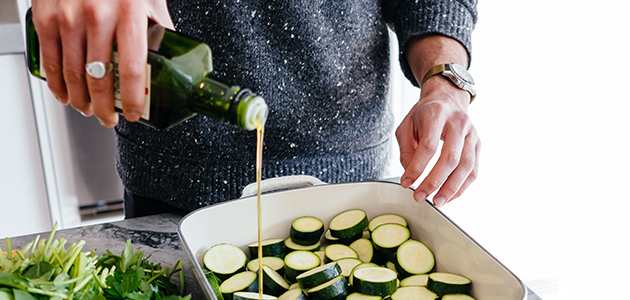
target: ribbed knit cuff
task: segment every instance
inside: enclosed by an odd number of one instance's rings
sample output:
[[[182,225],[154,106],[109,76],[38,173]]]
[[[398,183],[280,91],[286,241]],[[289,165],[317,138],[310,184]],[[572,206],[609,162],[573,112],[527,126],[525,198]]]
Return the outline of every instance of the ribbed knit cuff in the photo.
[[[136,195],[158,199],[175,207],[186,210],[192,210],[215,203],[239,198],[245,186],[255,181],[254,161],[226,161],[210,158],[201,161],[166,155],[152,151],[144,147],[136,145],[119,136],[119,152],[117,158],[117,168],[125,188]],[[387,160],[387,143],[378,146],[353,153],[335,154],[327,154],[319,156],[298,158],[281,161],[263,161],[263,179],[291,175],[312,175],[327,183],[353,182],[379,179],[383,173]]]
[[[477,17],[476,6],[476,1],[443,1],[436,0],[432,1],[405,1],[399,4],[396,9],[395,30],[397,34],[400,50],[400,62],[403,73],[415,86],[419,86],[415,78],[406,58],[406,52],[407,44],[410,38],[427,34],[437,34],[447,36],[457,40],[465,47],[470,62],[472,49],[471,42],[471,34],[476,22]]]

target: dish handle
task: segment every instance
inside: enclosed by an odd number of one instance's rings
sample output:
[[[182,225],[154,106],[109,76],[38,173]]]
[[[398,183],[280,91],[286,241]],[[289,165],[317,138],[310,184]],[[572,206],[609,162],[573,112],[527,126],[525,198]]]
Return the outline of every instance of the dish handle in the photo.
[[[279,190],[288,189],[299,188],[319,185],[328,184],[313,176],[307,175],[293,175],[291,176],[285,176],[273,178],[265,179],[261,181],[261,191],[262,193]],[[252,196],[256,195],[258,190],[257,182],[253,182],[244,187],[242,193],[241,198]]]

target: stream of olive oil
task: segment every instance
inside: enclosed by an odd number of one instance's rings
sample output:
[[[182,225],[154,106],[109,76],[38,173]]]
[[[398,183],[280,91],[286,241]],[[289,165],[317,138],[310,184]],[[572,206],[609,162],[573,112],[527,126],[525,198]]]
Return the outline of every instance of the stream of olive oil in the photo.
[[[258,269],[259,295],[259,300],[263,300],[263,277],[262,256],[263,258],[262,249],[262,241],[261,202],[261,191],[262,169],[262,159],[263,145],[264,129],[264,125],[256,127],[257,135],[256,160],[256,172],[257,194],[257,204],[258,236]]]

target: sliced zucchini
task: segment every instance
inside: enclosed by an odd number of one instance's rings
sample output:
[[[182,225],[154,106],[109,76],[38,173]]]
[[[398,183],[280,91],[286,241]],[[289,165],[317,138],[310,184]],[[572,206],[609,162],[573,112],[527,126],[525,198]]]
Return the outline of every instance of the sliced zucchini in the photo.
[[[337,277],[342,274],[341,268],[337,262],[331,262],[313,269],[296,276],[296,279],[302,289],[309,289],[315,287],[333,279]]]
[[[348,292],[347,289],[348,287],[346,278],[343,276],[339,276],[331,280],[313,288],[306,290],[309,300],[322,300],[339,299],[346,296]]]
[[[343,258],[336,261],[340,266],[342,271],[342,275],[346,277],[349,277],[355,267],[363,262],[357,258]]]
[[[395,253],[398,247],[404,242],[410,238],[410,233],[408,228],[399,224],[393,223],[387,223],[378,226],[372,231],[371,236],[373,244],[376,250],[380,252],[388,254]]]
[[[400,283],[400,286],[421,286],[426,287],[428,279],[429,274],[419,274],[417,275],[413,275],[403,279]]]
[[[224,300],[224,299],[221,292],[219,287],[221,281],[216,277],[212,271],[205,269],[203,271],[204,275],[210,286],[212,291],[215,295],[217,298],[217,300]]]
[[[233,300],[255,300],[260,299],[260,293],[256,292],[235,292],[233,295]],[[271,295],[263,294],[262,297],[263,300],[277,300],[278,298],[276,297]]]
[[[263,284],[268,295],[272,295],[277,297],[281,295],[289,289],[289,284],[280,274],[270,267],[266,265],[263,265]]]
[[[321,265],[324,265],[325,259],[325,254],[323,250],[319,251],[315,251],[314,253],[318,255],[319,256],[321,261]]]
[[[306,251],[318,251],[321,245],[321,242],[317,242],[316,244],[308,246],[299,245],[292,241],[291,238],[288,238],[284,240],[285,250],[287,254],[293,251],[303,250]]]
[[[271,256],[283,258],[285,254],[285,245],[283,239],[268,239],[261,242],[262,247],[262,251],[263,257],[269,257]],[[255,242],[248,245],[249,250],[251,259],[254,259],[258,258],[258,242]]]
[[[360,238],[349,245],[349,247],[356,251],[358,255],[358,258],[364,262],[371,262],[374,255],[374,248],[372,243],[369,239],[365,238]]]
[[[365,237],[365,231],[361,233],[351,237],[342,239],[334,237],[331,234],[330,229],[328,229],[324,234],[325,241],[329,244],[341,244],[348,245],[360,238]],[[368,235],[369,237],[369,232]]]
[[[368,229],[370,232],[372,231],[378,226],[382,224],[391,223],[395,223],[400,224],[406,227],[408,226],[408,224],[407,220],[403,217],[397,214],[382,214],[371,219],[368,224]]]
[[[393,262],[389,261],[387,261],[385,265],[385,267],[393,271],[398,275],[398,271],[397,273],[395,265]]]
[[[204,253],[203,260],[204,266],[209,270],[213,272],[217,278],[224,280],[241,271],[245,270],[247,259],[246,255],[240,248],[228,243],[224,243],[220,244],[217,244],[213,246]]]
[[[295,219],[292,223],[289,236],[293,242],[299,245],[308,246],[315,244],[320,241],[321,236],[324,232],[324,226],[323,222],[319,219],[315,217],[309,216],[303,216]]]
[[[435,266],[435,259],[431,250],[423,243],[419,241],[410,239],[400,245],[396,253],[396,258],[394,261],[396,270],[401,276],[403,278],[418,274],[425,274],[431,272]]]
[[[427,288],[440,296],[450,294],[469,294],[472,284],[471,280],[466,277],[459,275],[451,273],[441,272],[430,273],[427,283]]]
[[[333,217],[329,223],[329,227],[332,236],[341,239],[345,239],[361,234],[368,224],[368,219],[367,215],[365,211],[360,209],[351,209],[343,212]]]
[[[390,295],[397,289],[397,277],[395,272],[389,269],[381,267],[366,267],[358,269],[353,272],[353,286],[355,291],[363,294],[380,296],[383,297]]]
[[[294,289],[301,289],[300,285],[298,284],[300,283],[295,282],[297,283],[293,283],[289,286],[289,290]]]
[[[284,261],[282,258],[270,256],[271,257],[263,257],[262,260],[262,264],[270,267],[277,272],[283,274],[284,272],[283,267],[284,269]],[[257,272],[259,267],[259,260],[258,258],[250,260],[247,264],[247,270]]]
[[[450,294],[442,296],[441,300],[476,300],[473,297],[465,294]]]
[[[346,297],[346,300],[380,300],[383,298],[379,296],[361,294],[361,293],[356,292],[351,294]]]
[[[350,285],[354,284],[353,283],[353,275],[354,271],[361,268],[370,267],[377,267],[379,266],[375,264],[370,262],[364,262],[355,266],[350,273],[350,276],[347,277],[349,278],[348,280]]]
[[[232,276],[226,280],[222,282],[219,288],[225,300],[233,300],[233,294],[240,291],[253,292],[257,292],[259,289],[258,277],[255,272],[247,271],[243,271]]]
[[[297,289],[290,289],[279,297],[278,300],[306,300],[308,299],[305,293],[298,287]]]
[[[302,273],[320,266],[321,261],[318,255],[313,252],[309,251],[302,250],[298,250],[290,253],[285,256],[285,264],[284,268],[285,272],[285,277],[288,281],[292,282],[296,282],[296,277]]]
[[[324,250],[325,258],[325,263],[335,261],[344,258],[359,258],[358,253],[353,249],[346,245],[340,244],[332,244],[327,246]]]
[[[391,300],[433,300],[438,299],[438,295],[424,287],[414,286],[408,286],[406,287],[400,287],[390,296]]]

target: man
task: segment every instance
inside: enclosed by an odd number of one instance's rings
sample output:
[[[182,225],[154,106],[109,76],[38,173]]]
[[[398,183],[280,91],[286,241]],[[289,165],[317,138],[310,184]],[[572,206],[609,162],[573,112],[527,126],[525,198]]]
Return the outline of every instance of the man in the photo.
[[[477,176],[480,142],[466,109],[475,95],[470,82],[452,81],[446,74],[465,75],[470,58],[470,36],[476,20],[476,0],[390,1],[290,1],[230,0],[203,1],[125,0],[33,0],[34,22],[40,38],[43,61],[49,87],[62,104],[69,104],[87,116],[95,115],[105,127],[116,127],[118,138],[118,170],[126,189],[125,206],[127,217],[178,209],[188,210],[238,197],[242,187],[254,180],[254,136],[201,116],[193,118],[169,130],[156,130],[137,123],[143,104],[142,96],[146,58],[146,38],[147,16],[162,25],[207,42],[213,51],[215,76],[230,83],[250,88],[267,99],[271,113],[266,125],[263,178],[297,174],[313,175],[329,183],[379,179],[387,159],[387,143],[393,120],[387,104],[389,61],[387,27],[395,30],[400,45],[402,70],[413,84],[421,87],[421,97],[396,131],[404,171],[400,185],[408,188],[423,173],[430,159],[437,151],[440,139],[444,142],[438,161],[415,191],[415,200],[421,201],[434,192],[433,203],[440,206],[460,196]],[[114,42],[117,46],[124,117],[121,121],[113,106],[113,75],[86,76],[86,63],[110,61]]]

